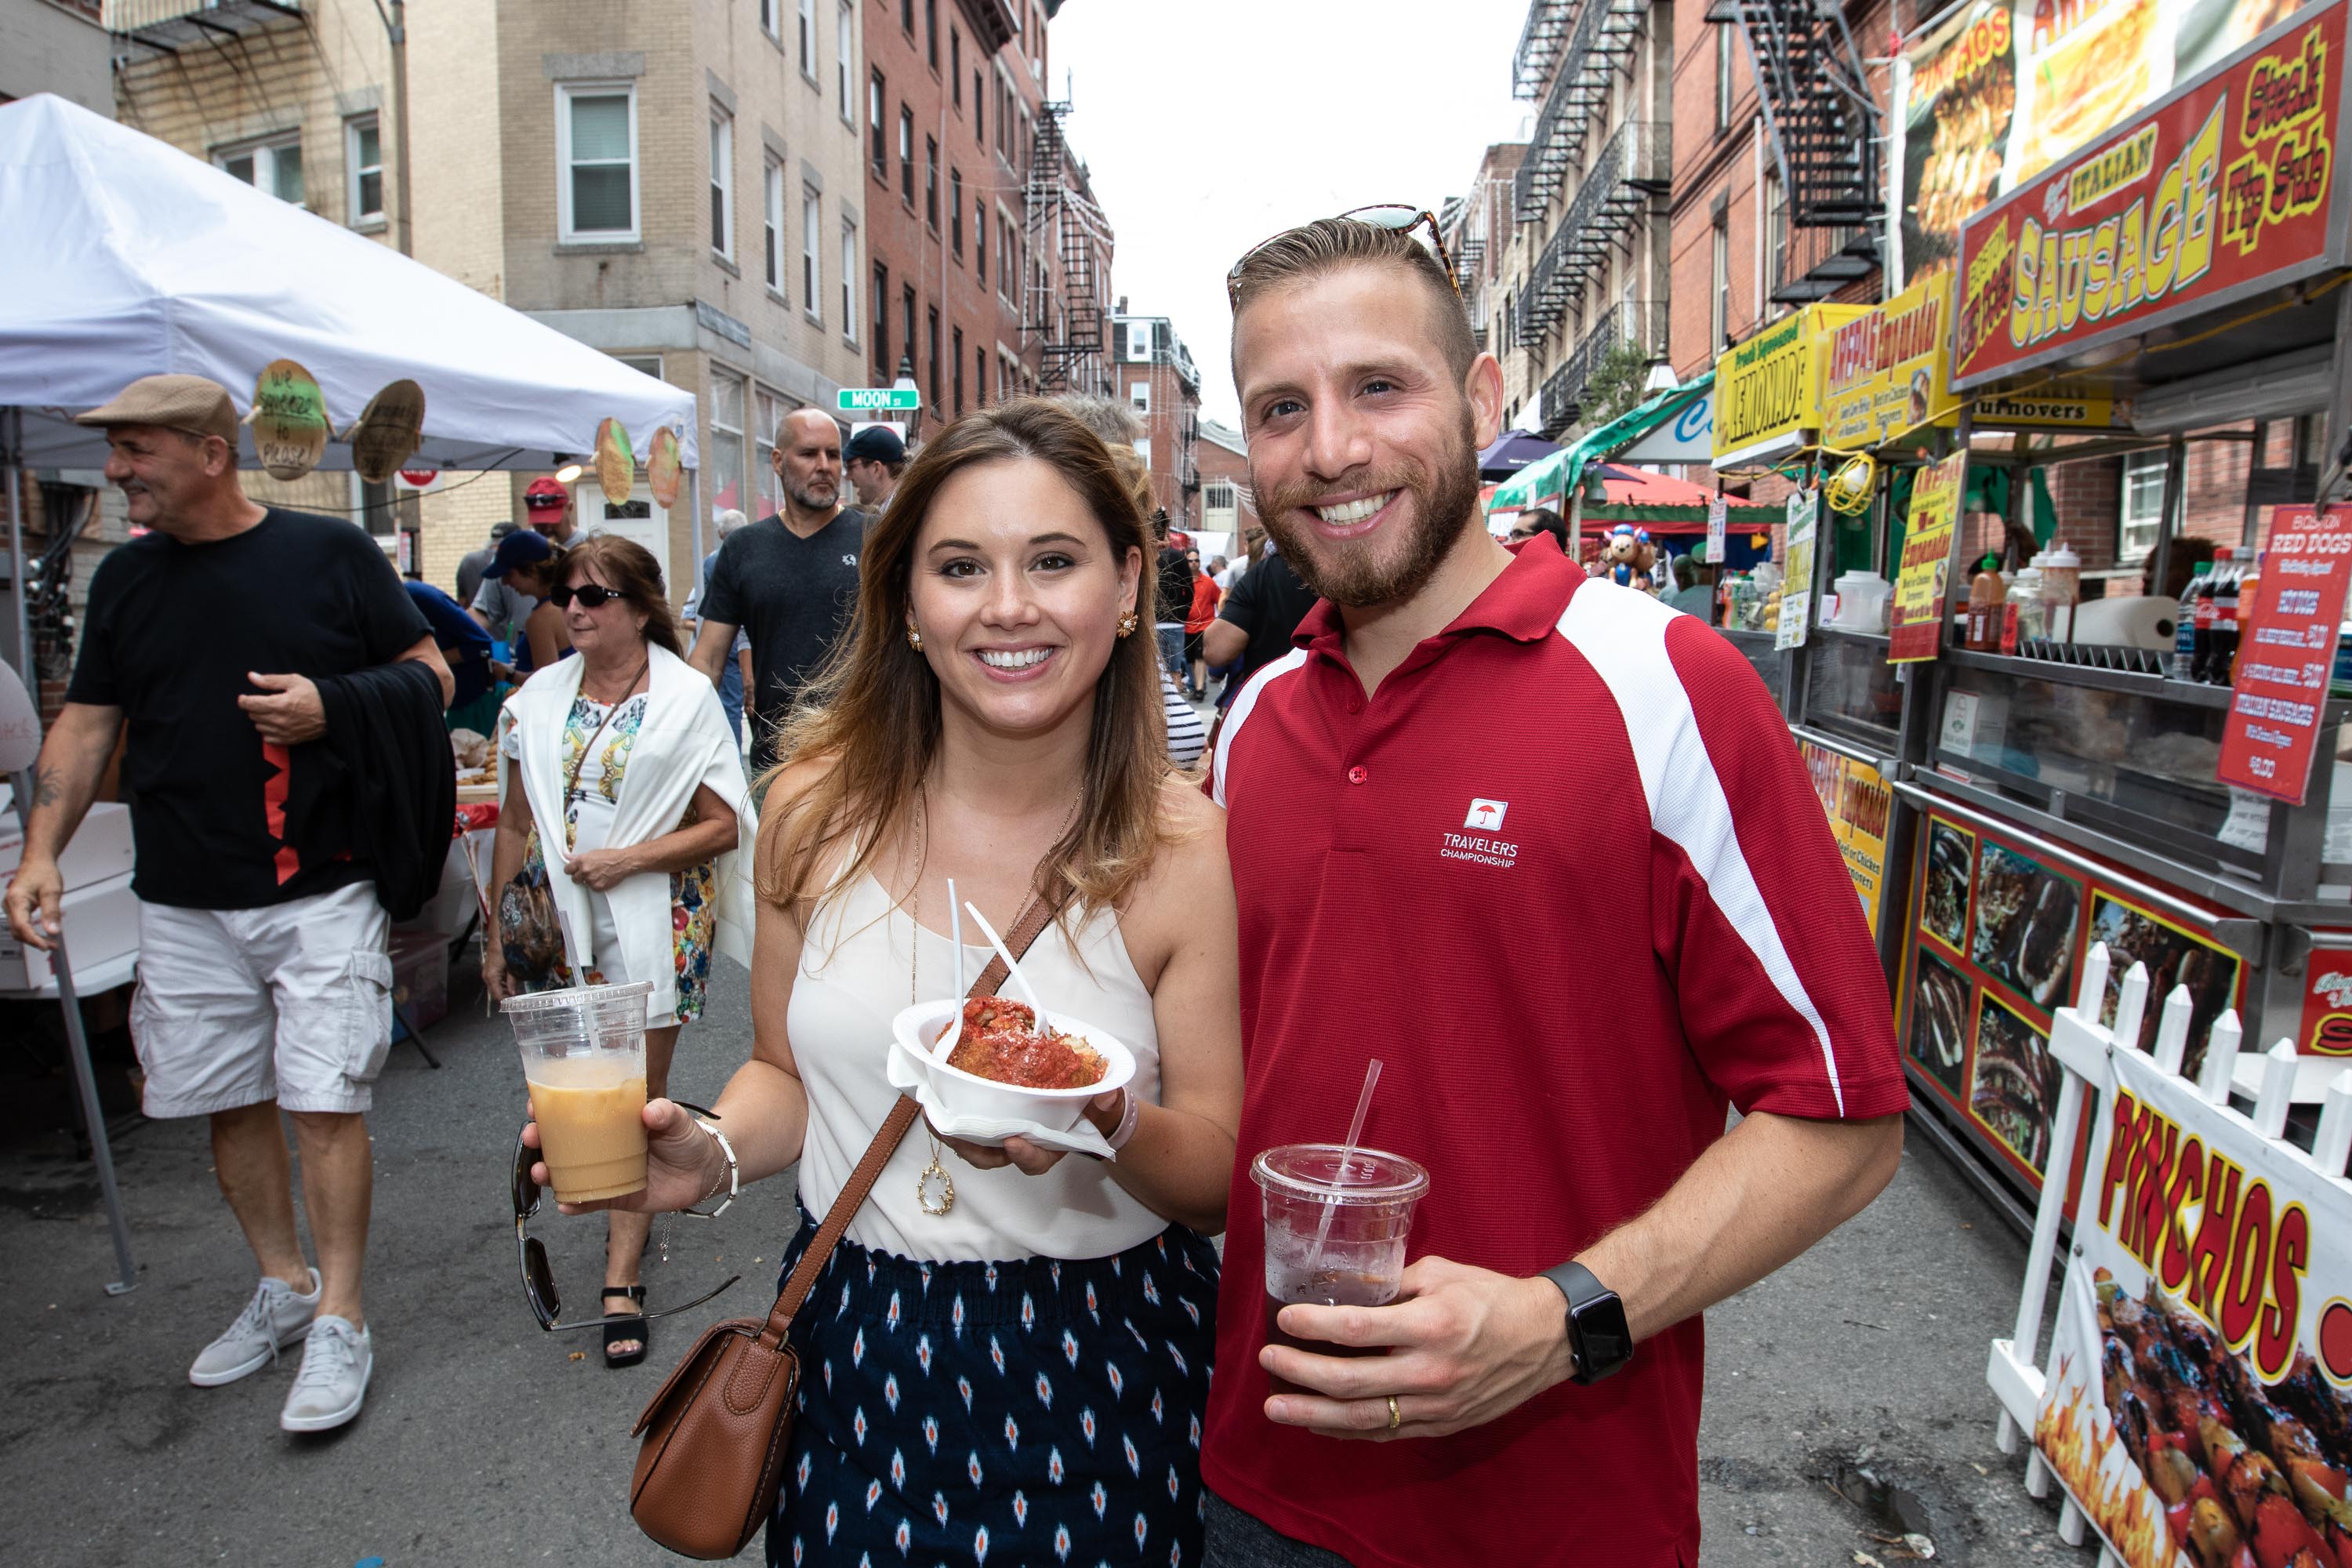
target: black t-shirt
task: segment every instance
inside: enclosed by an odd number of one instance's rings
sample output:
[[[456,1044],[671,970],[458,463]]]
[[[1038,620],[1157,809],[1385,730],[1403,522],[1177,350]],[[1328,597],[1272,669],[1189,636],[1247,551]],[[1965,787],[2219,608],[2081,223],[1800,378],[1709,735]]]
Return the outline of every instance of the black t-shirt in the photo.
[[[754,705],[760,720],[754,744],[755,762],[769,762],[768,737],[822,666],[855,611],[867,515],[848,508],[812,536],[801,538],[775,514],[735,531],[719,549],[698,608],[703,619],[739,626],[751,639],[754,678]]]
[[[1257,669],[1292,651],[1292,633],[1318,599],[1279,554],[1269,553],[1242,574],[1229,592],[1218,618],[1242,627],[1249,636],[1241,663],[1241,678],[1245,679]]]
[[[1177,625],[1188,620],[1192,599],[1193,572],[1184,552],[1171,546],[1162,547],[1157,564],[1158,586],[1156,624]]]
[[[131,793],[136,895],[151,903],[226,910],[270,906],[370,879],[369,867],[351,858],[349,824],[312,818],[313,848],[307,857],[285,841],[286,808],[297,771],[329,763],[315,742],[289,749],[266,742],[236,699],[258,693],[247,672],[329,678],[390,662],[428,635],[428,626],[373,538],[350,521],[271,508],[256,526],[223,541],[188,546],[154,531],[114,549],[94,574],[68,701],[121,709],[128,729],[122,779]],[[342,847],[322,856],[317,842]]]

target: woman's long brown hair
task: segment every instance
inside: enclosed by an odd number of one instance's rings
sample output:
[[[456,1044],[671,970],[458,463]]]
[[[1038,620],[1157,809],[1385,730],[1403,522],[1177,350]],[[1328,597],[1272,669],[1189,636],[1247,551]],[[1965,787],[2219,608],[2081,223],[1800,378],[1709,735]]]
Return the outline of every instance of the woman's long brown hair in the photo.
[[[1025,459],[1046,463],[1078,494],[1106,532],[1113,562],[1141,552],[1139,592],[1148,592],[1150,554],[1145,522],[1127,482],[1102,441],[1069,413],[1047,399],[1011,400],[959,420],[921,449],[864,542],[854,633],[836,648],[778,736],[779,768],[811,760],[829,763],[803,793],[764,816],[759,833],[756,887],[762,899],[799,911],[866,871],[890,833],[903,824],[940,742],[941,686],[925,658],[907,639],[915,545],[941,487],[955,474],[982,465]],[[1038,868],[1040,887],[1067,887],[1086,912],[1118,904],[1169,837],[1160,794],[1171,771],[1155,646],[1147,627],[1142,635],[1119,637],[1096,687],[1079,809]],[[823,869],[848,839],[857,847],[835,875]]]

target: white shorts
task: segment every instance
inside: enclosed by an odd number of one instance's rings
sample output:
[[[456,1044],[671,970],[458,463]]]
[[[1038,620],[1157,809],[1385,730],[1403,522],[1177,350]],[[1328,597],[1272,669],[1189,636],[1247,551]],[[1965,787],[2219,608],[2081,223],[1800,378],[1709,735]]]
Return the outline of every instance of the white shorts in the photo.
[[[387,951],[389,921],[371,881],[259,910],[214,910],[142,904],[139,981],[129,1021],[145,1079],[143,1110],[152,1118],[194,1116],[276,1100],[289,1111],[357,1112],[367,1110],[389,1047],[392,966]]]

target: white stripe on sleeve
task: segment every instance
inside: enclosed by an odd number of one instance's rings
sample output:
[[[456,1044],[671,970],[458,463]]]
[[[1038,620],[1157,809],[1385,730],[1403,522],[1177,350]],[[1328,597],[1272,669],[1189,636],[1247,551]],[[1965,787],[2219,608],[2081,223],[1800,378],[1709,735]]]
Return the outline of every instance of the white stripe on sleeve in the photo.
[[[1220,807],[1227,805],[1228,775],[1232,746],[1270,682],[1303,666],[1309,656],[1306,648],[1294,648],[1291,652],[1262,668],[1249,681],[1230,708],[1219,734],[1213,763],[1213,799]]]
[[[1837,1065],[1824,1021],[1801,984],[1738,840],[1731,806],[1704,743],[1689,699],[1664,647],[1666,630],[1677,613],[1648,595],[1595,579],[1577,589],[1557,629],[1594,667],[1618,705],[1633,750],[1654,830],[1682,847],[1719,912],[1754,954],[1776,990],[1812,1031],[1819,1044],[1832,1093],[1841,1117],[1844,1110]]]

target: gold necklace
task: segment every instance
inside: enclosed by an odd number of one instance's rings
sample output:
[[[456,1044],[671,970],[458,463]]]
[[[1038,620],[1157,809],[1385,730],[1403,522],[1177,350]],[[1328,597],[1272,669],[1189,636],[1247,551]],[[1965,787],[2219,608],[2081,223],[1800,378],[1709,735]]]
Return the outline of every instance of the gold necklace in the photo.
[[[943,1151],[925,1122],[931,1151],[931,1160],[919,1175],[917,1192],[918,1205],[925,1214],[939,1218],[951,1212],[955,1200],[953,1179],[942,1162]],[[927,789],[919,784],[917,807],[918,862],[912,892],[910,950],[909,1005],[919,1001],[919,978],[921,892],[927,863]],[[1074,799],[1052,843],[1057,845],[1074,819],[1083,793]],[[957,998],[959,1009],[964,999]]]
[[[926,1121],[926,1130],[931,1151],[931,1160],[919,1175],[916,1194],[920,1211],[934,1217],[943,1217],[951,1212],[955,1202],[954,1182],[942,1162],[943,1152]],[[910,937],[909,1005],[917,1003],[920,934],[921,890],[927,862],[927,813],[924,794],[919,785],[917,819],[918,837],[918,864],[914,879]],[[939,1184],[936,1198],[933,1192],[934,1181]]]

